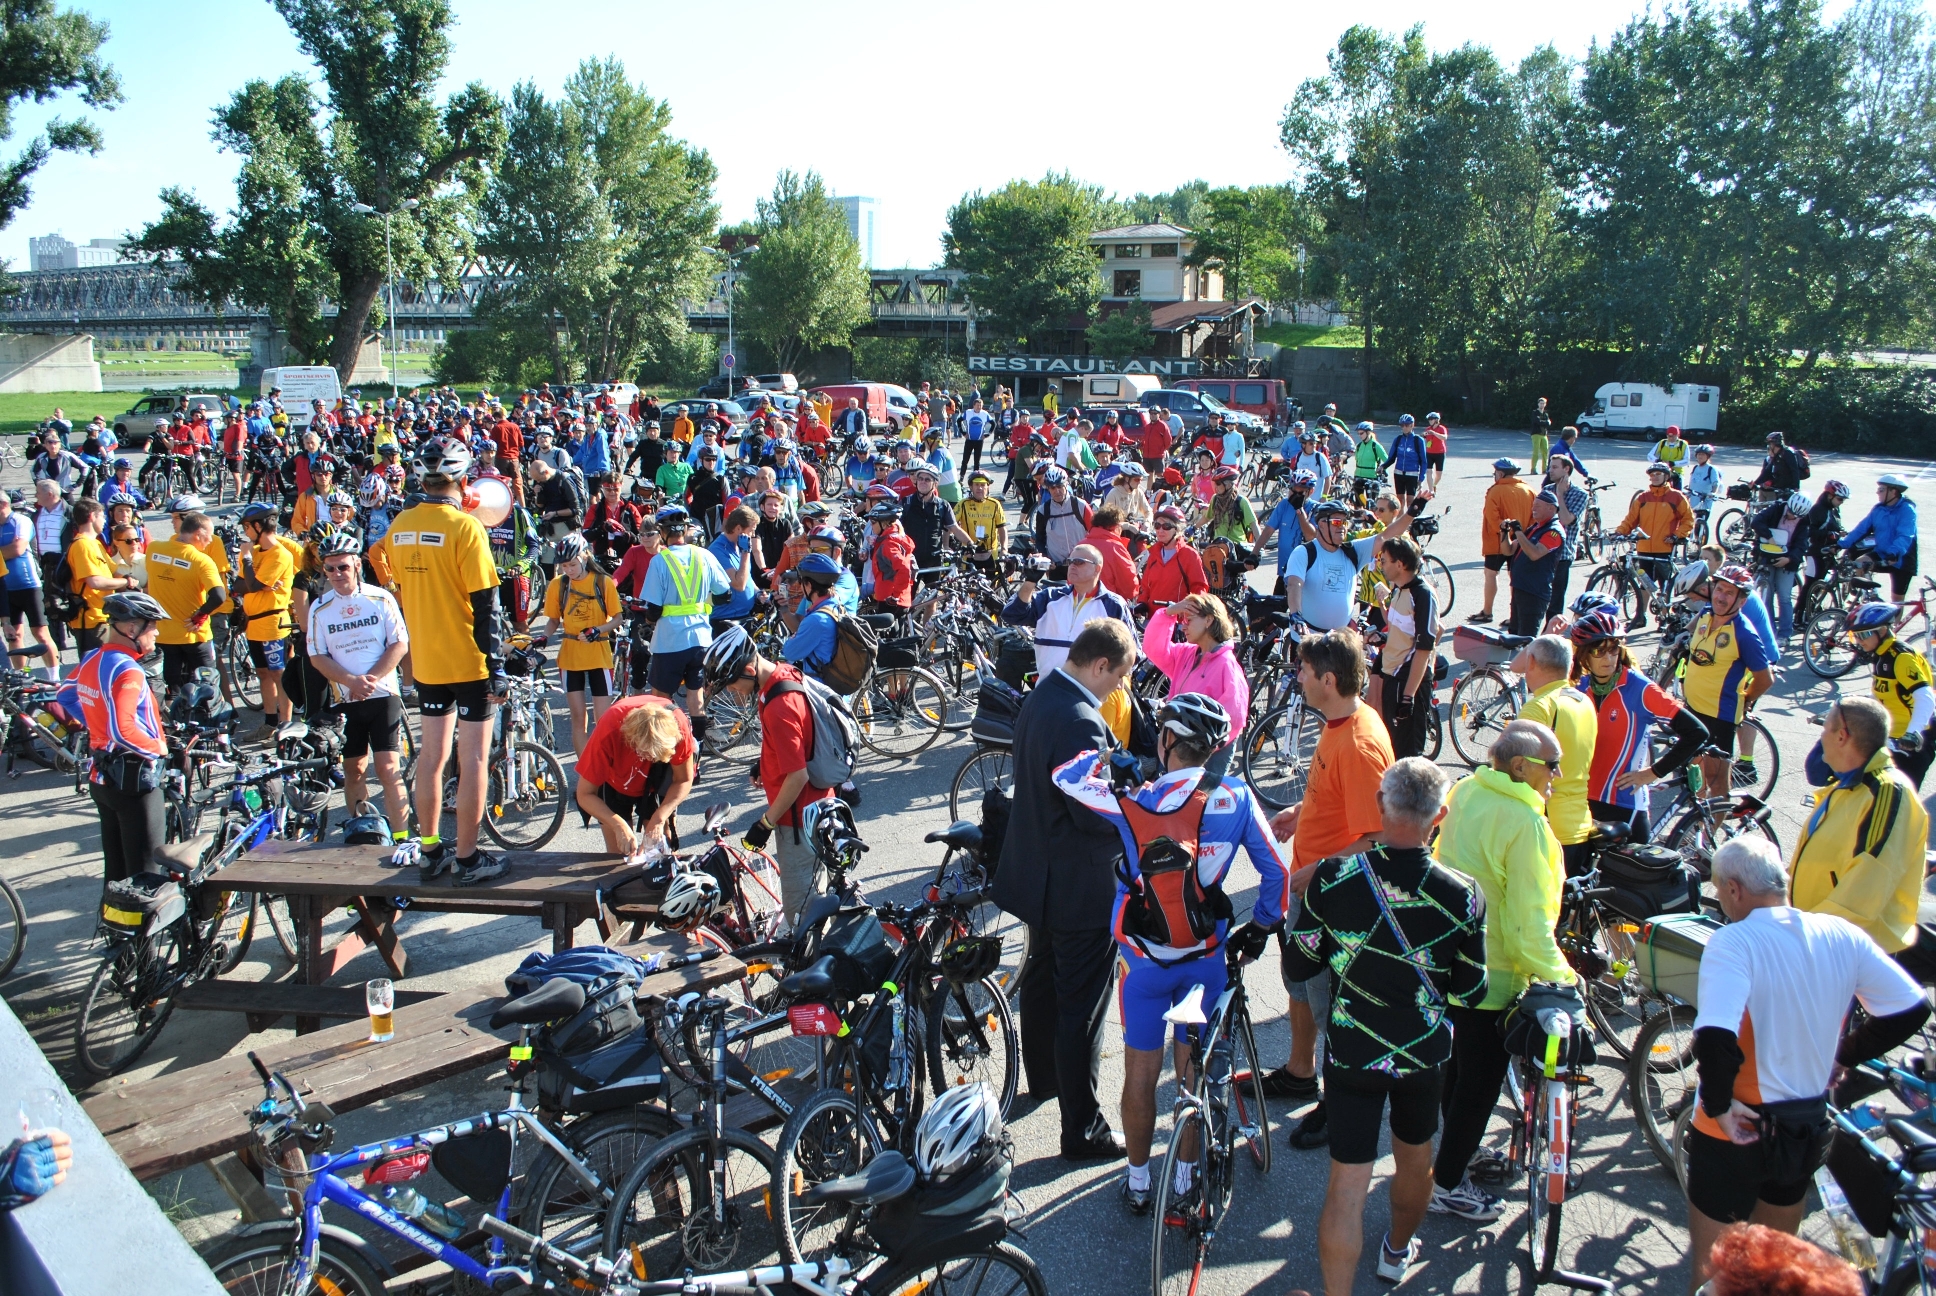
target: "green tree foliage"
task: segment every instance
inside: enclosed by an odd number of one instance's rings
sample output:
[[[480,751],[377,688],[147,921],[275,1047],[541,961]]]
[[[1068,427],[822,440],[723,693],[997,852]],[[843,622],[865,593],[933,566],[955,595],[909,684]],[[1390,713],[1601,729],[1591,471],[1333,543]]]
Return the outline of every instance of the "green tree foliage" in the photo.
[[[1118,310],[1107,313],[1088,326],[1086,334],[1090,349],[1098,355],[1113,359],[1122,359],[1150,352],[1152,307],[1139,299]]]
[[[386,272],[384,217],[354,211],[359,203],[389,214],[396,273],[400,280],[456,282],[473,251],[468,221],[504,142],[503,105],[482,83],[473,83],[439,104],[434,96],[449,61],[451,16],[448,0],[271,0],[321,74],[322,103],[303,76],[247,83],[214,118],[214,138],[242,158],[234,213],[221,221],[184,188],[162,191],[163,215],[136,238],[130,251],[144,260],[183,259],[188,290],[219,306],[233,300],[267,312],[298,354],[329,361],[347,381],[366,335],[380,320],[377,307]],[[339,306],[333,321],[322,314],[325,300]]]
[[[675,360],[686,348],[682,298],[702,295],[712,266],[706,250],[718,215],[711,193],[717,171],[708,155],[670,136],[670,108],[631,83],[617,58],[583,61],[554,103],[529,84],[516,86],[506,115],[507,145],[478,209],[477,250],[487,267],[504,278],[477,305],[481,325],[501,338],[504,353],[547,355],[554,380],[614,381],[629,376],[648,355]]]
[[[56,10],[52,0],[0,0],[0,141],[14,137],[14,105],[28,101],[43,103],[76,90],[83,104],[94,109],[111,108],[122,100],[118,76],[98,53],[108,37],[108,27],[75,10]],[[97,154],[103,145],[99,129],[89,121],[56,118],[13,159],[0,166],[0,227],[8,224],[31,200],[30,179],[56,150]]]
[[[969,194],[950,211],[944,240],[945,266],[967,271],[964,290],[977,309],[990,313],[995,331],[1022,339],[1042,330],[1063,328],[1071,318],[1089,319],[1103,287],[1094,250],[1087,240],[1093,232],[1125,222],[1129,215],[1122,205],[1106,197],[1098,187],[1081,183],[1068,174],[1051,174],[1038,182],[1014,181],[992,194]]]
[[[1171,192],[1151,195],[1139,193],[1126,202],[1128,221],[1132,223],[1170,223],[1189,229],[1196,229],[1203,219],[1203,206],[1212,188],[1205,181],[1198,179],[1187,182]]]
[[[1202,266],[1215,261],[1223,274],[1226,298],[1256,296],[1272,301],[1291,301],[1300,291],[1296,250],[1301,245],[1317,242],[1320,230],[1314,209],[1290,186],[1266,185],[1247,188],[1227,187],[1208,191],[1200,201],[1189,264]]]
[[[746,260],[744,274],[737,281],[736,305],[746,333],[768,349],[780,371],[793,371],[807,355],[823,347],[846,347],[855,329],[870,321],[868,275],[842,209],[831,200],[819,175],[810,171],[802,175],[782,170],[771,195],[758,203],[758,246]]]

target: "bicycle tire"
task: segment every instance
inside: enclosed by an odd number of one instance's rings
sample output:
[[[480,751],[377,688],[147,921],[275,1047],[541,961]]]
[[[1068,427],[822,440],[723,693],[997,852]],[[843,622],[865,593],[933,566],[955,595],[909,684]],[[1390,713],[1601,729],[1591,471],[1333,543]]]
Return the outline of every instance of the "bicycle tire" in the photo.
[[[1723,512],[1714,525],[1714,535],[1718,544],[1725,549],[1732,550],[1750,543],[1752,535],[1746,511],[1740,508],[1732,508]]]
[[[3,878],[0,878],[0,899],[4,899],[4,905],[0,905],[0,978],[8,975],[18,963],[26,947],[28,919],[24,906],[15,888]]]
[[[1781,754],[1773,736],[1764,723],[1750,716],[1737,724],[1735,749],[1731,763],[1731,790],[1737,794],[1749,793],[1766,802],[1773,792],[1781,770]],[[1741,740],[1744,735],[1752,735],[1747,768],[1742,765]]]
[[[231,633],[220,655],[218,662],[226,701],[238,710],[245,708],[259,709],[261,704],[261,688],[254,664],[248,653],[247,641],[241,634]]]
[[[298,960],[300,953],[299,933],[289,908],[287,895],[265,893],[260,896],[259,911],[267,918],[271,932],[284,955],[293,963]]]
[[[1695,1094],[1695,1078],[1692,1051],[1692,1035],[1696,1012],[1691,1006],[1675,1003],[1646,1023],[1637,1037],[1628,1063],[1627,1096],[1644,1140],[1661,1165],[1671,1173],[1677,1172],[1672,1142],[1673,1123]]]
[[[1581,555],[1589,561],[1598,561],[1603,545],[1603,526],[1600,511],[1596,504],[1589,507],[1581,524],[1579,535],[1579,548]]]
[[[530,766],[520,771],[526,793],[514,802],[505,795],[500,758],[492,757],[487,803],[482,823],[489,837],[507,850],[541,850],[561,829],[566,811],[566,782],[562,765],[551,751],[533,742],[521,741],[512,746],[512,760]],[[514,819],[507,811],[514,809],[531,817]]]
[[[1151,1289],[1154,1296],[1194,1296],[1200,1288],[1212,1222],[1202,1175],[1209,1135],[1201,1109],[1190,1107],[1176,1112],[1170,1141],[1152,1186],[1154,1215],[1151,1257]],[[1172,1209],[1176,1170],[1181,1163],[1193,1166],[1192,1189],[1181,1196]],[[1198,1154],[1191,1160],[1180,1152],[1188,1136],[1193,1135]],[[1179,1223],[1170,1224],[1173,1212]]]
[[[1564,1204],[1564,1173],[1560,1174],[1559,1201],[1553,1200],[1552,1174],[1546,1170],[1552,1155],[1552,1135],[1548,1123],[1548,1111],[1543,1080],[1527,1093],[1530,1100],[1524,1119],[1527,1130],[1526,1148],[1527,1180],[1527,1251],[1534,1278],[1542,1281],[1552,1273],[1557,1263],[1559,1240]]]
[[[105,955],[89,982],[75,1026],[75,1052],[77,1061],[90,1075],[105,1079],[132,1064],[146,1051],[166,1023],[174,1007],[173,995],[153,996],[149,988],[162,978],[161,960],[151,957],[141,941],[127,941]],[[124,1013],[131,1018],[128,1031],[117,1031],[112,1026]],[[148,1001],[139,1009],[129,1007],[129,1000],[138,994]],[[178,934],[170,938],[178,956],[180,951]]]
[[[1611,566],[1604,566],[1595,570],[1589,577],[1586,589],[1590,592],[1604,592],[1611,596],[1618,607],[1624,622],[1631,626],[1643,609],[1642,595],[1634,582],[1629,580],[1624,570]]]
[[[1269,1115],[1262,1084],[1264,1072],[1255,1043],[1253,1024],[1245,1011],[1237,1015],[1230,1031],[1232,1047],[1231,1101],[1238,1124],[1238,1140],[1249,1153],[1249,1160],[1258,1175],[1268,1174],[1271,1166],[1271,1144]]]
[[[1430,554],[1421,555],[1419,574],[1426,582],[1432,593],[1437,604],[1436,611],[1442,617],[1450,614],[1456,597],[1456,584],[1449,567],[1442,559]]]
[[[1324,725],[1323,715],[1294,698],[1296,717],[1292,717],[1293,703],[1287,703],[1268,712],[1262,720],[1246,728],[1239,754],[1242,777],[1255,796],[1272,810],[1283,809],[1302,800],[1311,760]]]
[[[1704,888],[1711,888],[1712,860],[1714,853],[1727,841],[1751,831],[1758,832],[1780,852],[1779,838],[1769,823],[1760,817],[1722,818],[1711,826],[1702,807],[1698,804],[1688,806],[1661,839],[1661,844],[1677,853],[1682,861],[1699,875]],[[1702,904],[1711,910],[1719,909],[1717,902],[1704,891]]]
[[[1631,1057],[1635,1038],[1651,1017],[1666,1007],[1667,1001],[1647,991],[1638,979],[1634,933],[1623,929],[1636,926],[1621,919],[1610,931],[1603,914],[1597,914],[1590,933],[1599,958],[1608,965],[1608,973],[1596,978],[1582,978],[1583,996],[1588,1015],[1599,1033],[1623,1062]],[[1623,964],[1624,972],[1616,977],[1613,970]]]
[[[853,698],[853,708],[863,744],[878,755],[893,761],[907,761],[924,752],[940,737],[948,707],[946,687],[927,670],[917,667],[899,667],[875,671]]]
[[[888,1145],[885,1135],[852,1094],[840,1089],[822,1089],[798,1106],[785,1123],[775,1149],[774,1175],[769,1189],[775,1233],[786,1264],[829,1258],[845,1227],[850,1209],[846,1203],[809,1204],[799,1199],[807,1187],[857,1172]]]
[[[1467,673],[1454,689],[1449,702],[1446,724],[1454,750],[1463,762],[1475,769],[1489,761],[1491,744],[1517,712],[1518,701],[1512,685],[1495,667],[1481,667]]]
[[[648,1274],[667,1275],[686,1270],[708,1273],[759,1266],[776,1253],[767,1226],[767,1199],[777,1158],[760,1138],[737,1127],[714,1132],[696,1127],[664,1139],[632,1169],[615,1194],[604,1231],[604,1254],[613,1260],[635,1246]],[[729,1202],[713,1204],[710,1176],[716,1169],[728,1179]],[[712,1208],[712,1225],[702,1234],[696,1226],[704,1222],[694,1209],[704,1204]],[[632,1209],[643,1195],[645,1209],[642,1215]]]
[[[223,1291],[248,1296],[282,1296],[286,1272],[297,1252],[301,1235],[296,1220],[252,1228],[240,1236],[226,1240],[202,1257]],[[355,1248],[332,1237],[327,1230],[317,1241],[317,1270],[310,1291],[334,1296],[384,1296],[385,1281]]]
[[[1013,790],[1012,767],[1012,752],[1010,748],[978,747],[965,760],[954,776],[949,793],[949,813],[952,821],[962,821],[964,805],[978,814],[982,799],[991,788],[999,787],[1012,796]]]
[[[1808,619],[1803,632],[1803,660],[1811,672],[1823,679],[1838,679],[1850,673],[1859,661],[1847,633],[1847,614],[1843,609],[1830,605],[1819,609]]]
[[[947,1293],[970,1292],[978,1296],[1048,1296],[1048,1287],[1036,1263],[1026,1253],[1006,1242],[999,1242],[980,1250],[967,1252],[918,1265],[896,1269],[882,1277],[870,1277],[857,1289],[872,1296],[919,1296],[923,1293],[942,1296]],[[1007,1282],[989,1271],[998,1268],[1009,1272]]]
[[[1427,723],[1425,740],[1421,754],[1424,758],[1436,763],[1442,751],[1444,742],[1444,722],[1439,710],[1436,698],[1434,698],[1427,714]]]
[[[585,1256],[602,1246],[607,1206],[603,1201],[594,1202],[586,1188],[568,1172],[566,1161],[548,1146],[541,1144],[526,1179],[517,1219],[520,1227],[575,1255]],[[594,1115],[567,1125],[560,1133],[568,1148],[612,1190],[655,1144],[684,1128],[678,1120],[659,1106],[641,1104]]]
[[[1020,1045],[1014,1017],[1003,985],[992,976],[963,985],[943,980],[925,1010],[929,1084],[937,1099],[948,1087],[975,1082],[985,1083],[998,1097],[999,1110],[1006,1120],[1018,1087],[1020,1072]]]
[[[755,745],[759,744],[761,733],[757,704],[754,700],[727,689],[715,689],[707,696],[706,709],[709,722],[701,743],[707,754],[723,757],[749,738]]]
[[[230,973],[241,964],[252,944],[258,926],[259,898],[255,892],[223,892],[220,915],[213,937],[227,943],[227,954],[215,970],[218,975]]]

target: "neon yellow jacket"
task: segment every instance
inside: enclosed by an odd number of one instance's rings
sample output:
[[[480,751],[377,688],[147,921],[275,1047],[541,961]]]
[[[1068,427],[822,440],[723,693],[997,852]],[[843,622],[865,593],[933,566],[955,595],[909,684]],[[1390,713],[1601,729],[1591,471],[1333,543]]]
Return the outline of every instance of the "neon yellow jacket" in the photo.
[[[1894,953],[1914,943],[1929,818],[1913,786],[1894,764],[1887,748],[1877,752],[1861,772],[1815,791],[1809,819],[1791,857],[1791,901],[1799,909],[1841,916],[1867,932],[1887,952]]]
[[[1545,817],[1544,801],[1530,785],[1514,782],[1509,775],[1485,766],[1454,785],[1434,852],[1437,861],[1475,879],[1484,897],[1488,992],[1479,1009],[1503,1009],[1517,999],[1531,979],[1568,984],[1576,979],[1555,941],[1564,877],[1561,848]]]

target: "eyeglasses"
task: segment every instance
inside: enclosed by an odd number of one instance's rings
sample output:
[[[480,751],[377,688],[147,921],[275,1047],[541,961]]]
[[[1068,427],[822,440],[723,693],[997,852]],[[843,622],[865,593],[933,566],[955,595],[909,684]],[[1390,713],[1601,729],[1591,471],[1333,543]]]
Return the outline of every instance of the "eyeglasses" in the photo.
[[[1551,772],[1557,772],[1561,763],[1560,758],[1549,759],[1537,756],[1526,756],[1521,758],[1530,764],[1536,764]]]
[[[357,564],[350,562],[344,563],[332,563],[323,565],[325,572],[332,574],[343,574],[352,573],[357,570]]]
[[[1081,565],[1098,565],[1095,560],[1071,558],[1066,565],[1070,567]]]

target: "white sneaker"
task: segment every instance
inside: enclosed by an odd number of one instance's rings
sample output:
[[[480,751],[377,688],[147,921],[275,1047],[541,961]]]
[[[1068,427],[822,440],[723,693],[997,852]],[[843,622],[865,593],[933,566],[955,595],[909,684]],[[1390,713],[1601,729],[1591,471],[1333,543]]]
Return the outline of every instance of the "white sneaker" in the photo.
[[[1422,1250],[1422,1241],[1414,1235],[1402,1252],[1394,1252],[1388,1248],[1388,1236],[1381,1241],[1376,1269],[1377,1276],[1382,1280],[1397,1284],[1404,1279],[1410,1267],[1418,1261]]]
[[[1448,1191],[1435,1185],[1428,1209],[1431,1213],[1452,1214],[1476,1222],[1489,1222],[1498,1218],[1504,1212],[1501,1199],[1483,1191],[1468,1177],[1455,1188]]]

